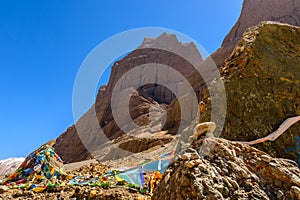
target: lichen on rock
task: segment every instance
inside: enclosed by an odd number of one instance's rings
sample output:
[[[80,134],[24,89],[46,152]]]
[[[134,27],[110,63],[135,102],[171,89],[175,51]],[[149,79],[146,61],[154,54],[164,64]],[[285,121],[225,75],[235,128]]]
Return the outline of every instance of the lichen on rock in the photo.
[[[235,141],[249,141],[264,137],[276,130],[282,122],[288,118],[299,115],[300,111],[300,89],[299,85],[300,81],[300,28],[286,24],[274,22],[263,22],[258,25],[250,28],[245,32],[229,58],[225,60],[224,64],[220,69],[226,90],[227,102],[227,114],[223,132],[221,137]],[[297,139],[300,133],[300,123],[294,125],[275,141],[271,142],[266,142],[256,145],[257,148],[266,152],[275,157],[280,157],[292,159],[299,163],[299,156],[297,153]],[[209,114],[209,110],[201,115],[200,121],[209,121]]]

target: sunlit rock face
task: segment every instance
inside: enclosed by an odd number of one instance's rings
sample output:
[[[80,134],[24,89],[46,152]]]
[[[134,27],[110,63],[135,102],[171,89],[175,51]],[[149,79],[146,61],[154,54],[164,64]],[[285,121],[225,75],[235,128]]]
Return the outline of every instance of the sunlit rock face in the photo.
[[[285,23],[287,23],[291,25],[300,26],[300,1],[294,0],[244,0],[242,9],[241,14],[238,20],[227,36],[225,38],[220,49],[217,50],[212,56],[218,66],[221,66],[226,58],[230,55],[235,46],[241,38],[246,29],[252,26],[254,26],[263,21],[275,21]]]

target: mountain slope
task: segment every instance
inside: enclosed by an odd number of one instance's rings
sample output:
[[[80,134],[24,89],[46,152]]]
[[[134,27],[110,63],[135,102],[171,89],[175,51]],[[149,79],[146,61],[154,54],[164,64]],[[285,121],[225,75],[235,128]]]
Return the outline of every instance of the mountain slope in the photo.
[[[153,69],[159,71],[160,65],[170,66],[170,69],[164,70],[165,84],[172,88],[178,88],[178,85],[182,83],[182,79],[175,74],[174,70],[187,77],[193,68],[192,64],[177,54],[180,54],[189,58],[195,63],[201,62],[202,58],[193,44],[183,44],[178,41],[175,35],[163,34],[157,38],[146,38],[141,46],[120,60],[114,63],[108,85],[102,86],[99,90],[95,104],[84,116],[80,118],[76,124],[71,127],[57,139],[56,146],[56,151],[64,161],[69,162],[81,161],[92,157],[91,152],[96,152],[95,154],[98,159],[106,155],[117,156],[124,156],[124,154],[109,154],[116,151],[110,148],[112,143],[124,150],[131,152],[137,152],[142,151],[157,145],[163,145],[171,140],[172,136],[166,135],[168,131],[164,132],[160,132],[161,129],[155,127],[161,126],[162,115],[167,109],[168,105],[175,99],[175,94],[168,88],[158,84],[147,84],[142,86],[136,85],[138,89],[132,93],[129,103],[129,109],[130,115],[135,124],[141,127],[132,129],[129,127],[127,133],[132,133],[130,137],[126,135],[121,127],[127,126],[130,120],[125,121],[121,124],[117,124],[112,113],[111,102],[113,91],[120,93],[131,88],[135,84],[143,81],[149,72],[142,70],[133,76],[126,73],[137,66],[143,66],[150,64]],[[122,77],[125,81],[118,89],[116,85]],[[100,135],[99,124],[103,131],[105,135]],[[149,111],[151,111],[151,121],[149,117]],[[97,121],[92,117],[97,115]],[[169,52],[170,49],[176,52]],[[83,145],[82,140],[84,140],[85,146]],[[78,130],[83,134],[78,134]],[[124,113],[119,112],[120,116]],[[124,116],[123,119],[128,119]]]
[[[13,173],[22,163],[25,159],[26,158],[8,158],[10,159],[0,160],[0,177],[3,176]]]
[[[94,147],[99,149],[95,144],[100,144],[111,143],[114,139],[124,136],[124,132],[118,127],[113,118],[110,105],[110,101],[113,87],[121,76],[129,70],[140,64],[150,62],[158,62],[162,64],[172,65],[177,70],[187,78],[197,94],[199,99],[207,98],[209,94],[203,87],[204,83],[201,77],[196,70],[184,60],[172,55],[168,52],[161,50],[152,51],[155,45],[159,44],[165,49],[170,45],[185,56],[193,55],[192,58],[196,63],[200,63],[202,59],[195,51],[193,44],[182,44],[177,41],[176,37],[164,34],[156,39],[146,38],[141,46],[147,49],[137,49],[113,65],[109,84],[100,88],[95,105],[77,123],[77,127],[72,126],[65,131],[57,140],[56,148],[59,155],[67,162],[73,162],[91,158],[92,156],[82,143],[82,138],[78,134],[76,128],[83,127],[79,132],[85,132],[87,135],[85,143],[93,149]],[[242,11],[238,21],[224,40],[221,48],[211,55],[212,58],[216,63],[219,68],[224,64],[224,60],[229,57],[245,30],[249,27],[257,24],[264,20],[271,20],[283,22],[295,25],[299,25],[300,1],[290,0],[244,0]],[[132,118],[137,124],[145,126],[149,125],[149,119],[148,114],[149,108],[155,108],[157,115],[163,112],[167,112],[167,119],[164,130],[170,133],[176,133],[180,119],[179,105],[171,91],[156,85],[148,85],[138,90],[136,95],[131,99],[130,112]],[[108,138],[99,136],[99,123]],[[135,149],[145,149],[147,145],[148,141],[144,141],[141,148],[136,147]],[[147,131],[143,130],[131,130],[139,135]],[[96,111],[98,121],[92,120],[91,116],[95,114]],[[101,151],[99,156],[109,153],[109,149],[106,151]],[[273,130],[275,126],[274,123],[269,129],[269,131]],[[136,105],[132,102],[140,102]],[[215,70],[209,73],[216,73]],[[280,123],[276,121],[276,126]],[[100,149],[104,148],[103,145]]]
[[[230,55],[235,46],[241,38],[246,29],[250,27],[258,24],[263,21],[274,21],[291,24],[291,25],[300,26],[300,1],[296,0],[244,0],[242,9],[241,14],[238,20],[227,36],[225,38],[220,49],[217,50],[212,56],[217,65],[217,66],[221,66],[226,58]]]

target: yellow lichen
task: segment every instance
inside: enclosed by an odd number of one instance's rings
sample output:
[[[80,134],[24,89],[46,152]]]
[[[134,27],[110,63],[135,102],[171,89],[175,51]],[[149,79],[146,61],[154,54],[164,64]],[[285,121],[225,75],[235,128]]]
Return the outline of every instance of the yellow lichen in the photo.
[[[290,84],[294,83],[293,82],[292,80],[282,77],[280,77],[280,80],[284,82],[286,82]]]

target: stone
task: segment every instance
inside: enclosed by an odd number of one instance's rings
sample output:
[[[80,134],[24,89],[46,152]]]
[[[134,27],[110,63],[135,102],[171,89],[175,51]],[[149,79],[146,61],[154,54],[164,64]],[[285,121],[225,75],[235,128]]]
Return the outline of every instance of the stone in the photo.
[[[206,168],[205,164],[202,164],[198,165],[198,167],[201,171],[205,171],[206,169]]]
[[[91,190],[89,196],[89,198],[95,198],[97,194],[97,191],[95,190]]]
[[[180,186],[183,187],[189,187],[191,183],[190,182],[189,178],[188,177],[184,175],[182,179],[181,178]]]
[[[191,155],[191,159],[194,160],[201,158],[199,157],[201,156],[197,153],[192,153]]]
[[[263,161],[268,163],[272,161],[270,160],[273,159],[269,156],[264,154],[260,156],[260,159],[263,160]]]
[[[284,195],[284,194],[280,189],[277,193],[277,199],[281,199]]]
[[[195,128],[194,129],[194,139],[196,140],[201,136],[205,134],[205,133],[211,135],[209,136],[213,135],[213,133],[216,127],[216,124],[213,122],[202,122],[204,123],[197,124]]]
[[[194,160],[195,165],[198,165],[203,163],[201,159],[198,159]]]
[[[196,160],[184,161],[178,162],[178,165],[173,165],[167,168],[173,172],[168,174],[167,181],[164,182],[165,176],[153,195],[152,199],[156,200],[161,199],[180,199],[180,197],[175,191],[180,191],[180,194],[184,194],[184,199],[220,199],[224,198],[237,199],[277,199],[283,196],[287,199],[297,199],[299,194],[299,184],[296,180],[300,177],[300,169],[289,163],[286,159],[272,158],[272,162],[262,162],[257,160],[260,156],[253,157],[254,154],[258,155],[262,155],[261,151],[255,148],[245,144],[241,144],[223,139],[219,138],[208,138],[213,145],[212,151],[217,152],[221,152],[227,149],[233,150],[237,147],[242,151],[228,151],[232,155],[219,154],[217,159],[209,156]],[[203,141],[199,141],[192,146],[198,151],[201,146]],[[216,168],[222,169],[226,169],[231,173],[225,174]],[[195,167],[197,160],[202,163]],[[241,155],[245,159],[239,159]],[[250,158],[255,162],[249,162]],[[230,161],[226,158],[230,156]],[[270,164],[274,162],[276,166]],[[204,170],[205,168],[205,172],[198,172]]]
[[[290,190],[291,197],[294,199],[299,200],[300,200],[300,188],[296,186],[292,186]]]
[[[181,159],[184,160],[190,160],[191,158],[191,153],[186,153],[182,155],[181,154]]]
[[[0,186],[0,194],[2,194],[8,191],[9,189],[7,186],[3,185],[4,186]]]
[[[189,161],[187,164],[188,169],[189,168],[193,168],[195,166],[195,162],[193,161]]]

